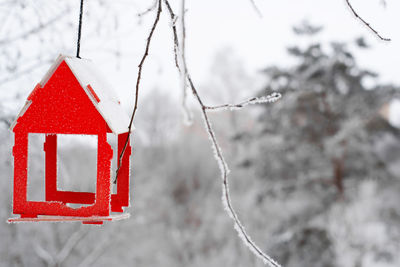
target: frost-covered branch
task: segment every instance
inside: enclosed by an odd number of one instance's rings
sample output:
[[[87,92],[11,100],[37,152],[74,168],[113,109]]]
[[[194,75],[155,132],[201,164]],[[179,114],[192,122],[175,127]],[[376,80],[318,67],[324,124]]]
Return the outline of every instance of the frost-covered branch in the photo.
[[[82,238],[84,238],[87,233],[88,233],[86,229],[82,225],[79,229],[70,236],[65,244],[61,250],[56,256],[55,258],[57,263],[59,264],[63,262],[69,256],[76,245]]]
[[[155,19],[147,39],[145,50],[145,51],[141,60],[138,66],[137,81],[136,80],[135,95],[135,99],[134,106],[130,120],[130,122],[128,128],[128,135],[124,144],[124,146],[119,156],[118,162],[118,166],[116,171],[116,175],[114,180],[114,184],[116,184],[118,178],[118,174],[121,166],[122,164],[122,159],[126,150],[128,144],[132,129],[133,121],[137,110],[138,104],[139,91],[140,85],[143,66],[147,57],[149,53],[150,44],[155,30],[159,21],[162,10],[162,7],[161,0],[157,0],[157,10]]]
[[[48,251],[41,246],[38,242],[34,243],[33,246],[35,253],[49,266],[60,266],[71,253],[72,251],[75,247],[78,242],[87,234],[87,230],[83,227],[81,226],[78,230],[73,233],[68,239],[65,244],[59,252],[54,256]]]
[[[179,57],[183,66],[182,73],[181,72],[182,82],[182,105],[184,117],[184,122],[189,125],[193,122],[192,121],[193,117],[191,112],[187,105],[187,80],[186,78],[188,74],[185,57],[186,59],[186,44],[185,46],[186,34],[185,19],[186,9],[185,5],[186,1],[181,1],[181,41],[179,46],[179,39],[176,40],[176,44],[178,45],[178,49],[174,50],[180,52],[180,57]]]
[[[0,122],[2,122],[9,128],[11,126],[12,120],[11,118],[0,117]]]
[[[173,11],[168,1],[164,0],[164,2],[168,10],[169,15],[170,13],[171,25],[172,29],[173,27],[174,41],[174,53],[175,65],[177,68],[179,72],[181,72],[178,61],[178,49],[179,45],[177,32],[176,25],[177,17]]]
[[[94,262],[100,258],[102,254],[106,249],[107,247],[112,245],[112,243],[110,243],[111,237],[118,229],[118,227],[116,228],[111,228],[107,233],[102,239],[98,241],[91,251],[87,254],[85,258],[84,257],[78,266],[79,267],[85,267],[93,265]]]
[[[228,104],[214,107],[206,106],[203,102],[200,96],[188,70],[185,55],[182,51],[185,35],[183,34],[183,38],[179,43],[179,39],[175,39],[176,34],[176,28],[172,27],[174,38],[174,42],[178,47],[177,51],[181,51],[180,57],[181,61],[177,67],[184,80],[188,83],[194,97],[200,106],[206,130],[209,136],[214,151],[214,155],[220,169],[222,181],[222,200],[225,209],[234,222],[234,226],[239,236],[242,240],[256,256],[262,259],[265,264],[274,267],[279,267],[280,265],[258,247],[247,233],[240,221],[237,214],[232,205],[229,190],[228,179],[229,169],[219,145],[210,120],[206,111],[212,109],[217,110],[233,108],[231,109],[237,109],[250,104],[273,102],[281,96],[276,94],[262,98],[253,98],[239,104]],[[182,32],[185,32],[185,22],[184,18],[186,9],[182,8],[181,17],[182,15],[181,22]],[[172,9],[168,8],[172,19],[174,17]],[[182,7],[184,7],[185,0],[182,0]],[[163,1],[167,4],[168,0]]]
[[[256,0],[249,0],[253,8],[260,18],[261,16],[262,18],[262,14],[257,5],[255,1]]]
[[[13,81],[38,69],[38,68],[51,62],[50,58],[39,62],[36,62],[30,66],[25,68],[22,70],[14,72],[13,75],[10,75],[2,79],[0,79],[0,85]]]
[[[265,96],[258,97],[254,97],[240,103],[236,104],[226,104],[215,106],[205,106],[206,111],[207,110],[214,111],[229,110],[233,111],[234,110],[238,110],[249,105],[258,104],[262,104],[271,103],[275,102],[281,98],[281,94],[279,93],[273,92],[272,94]]]
[[[144,11],[137,14],[138,17],[140,17],[144,16],[149,13],[156,9],[158,4],[158,0],[155,0],[151,6],[149,7]]]
[[[54,259],[52,255],[46,250],[37,242],[33,244],[33,249],[39,258],[40,258],[48,265],[46,266],[51,266],[55,264]]]
[[[345,0],[347,4],[347,5],[350,9],[354,16],[359,20],[368,28],[381,40],[384,41],[391,41],[391,39],[389,38],[382,37],[371,25],[360,16],[358,14],[353,7],[350,2],[350,0]]]
[[[46,22],[42,23],[38,26],[32,28],[25,32],[19,34],[15,36],[8,37],[0,40],[0,46],[7,45],[18,40],[29,37],[30,36],[39,32],[52,25],[70,13],[71,9],[67,8],[67,9],[61,12],[57,15],[50,19]]]

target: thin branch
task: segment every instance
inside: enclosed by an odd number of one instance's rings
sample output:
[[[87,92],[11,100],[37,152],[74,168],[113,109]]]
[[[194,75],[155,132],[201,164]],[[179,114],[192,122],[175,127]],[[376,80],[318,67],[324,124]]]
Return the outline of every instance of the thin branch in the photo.
[[[186,60],[185,61],[186,55],[186,44],[185,42],[186,38],[185,17],[186,9],[185,5],[186,1],[182,0],[181,3],[181,45],[179,46],[179,43],[177,39],[178,48],[179,48],[178,51],[180,51],[180,57],[184,67],[183,70],[183,76],[181,73],[182,81],[182,105],[184,117],[184,122],[189,125],[192,123],[193,117],[187,105],[187,82],[186,78],[188,74]]]
[[[353,7],[350,2],[350,0],[345,0],[347,4],[347,5],[350,9],[355,17],[359,20],[368,28],[381,40],[384,41],[391,41],[391,39],[389,38],[382,37],[371,25],[360,16],[358,14]]]
[[[138,17],[141,17],[149,13],[155,9],[157,8],[157,6],[158,0],[155,0],[151,6],[144,11],[140,13],[137,14]]]
[[[18,35],[0,40],[0,45],[5,45],[20,39],[29,37],[29,36],[37,33],[51,25],[70,13],[71,10],[68,7],[67,9],[60,13],[56,16],[46,22],[42,24]]]
[[[54,265],[55,262],[53,256],[38,243],[40,242],[35,242],[35,243],[31,245],[33,245],[33,249],[38,256],[48,265],[46,266],[50,266]]]
[[[118,174],[122,164],[122,159],[123,157],[128,144],[132,129],[133,121],[137,110],[138,104],[139,91],[140,85],[143,66],[148,55],[149,51],[150,44],[155,30],[159,21],[162,10],[161,0],[158,0],[158,7],[155,19],[152,27],[148,36],[144,54],[138,66],[138,71],[136,84],[135,91],[135,99],[133,111],[131,116],[130,121],[128,128],[128,135],[125,142],[124,146],[119,156],[118,162],[118,166],[116,171],[116,175],[114,180],[114,184],[116,184],[118,176]]]
[[[119,227],[115,228],[112,228],[108,230],[108,231],[102,240],[99,240],[91,251],[92,252],[88,253],[84,259],[83,258],[78,266],[79,267],[86,267],[90,266],[94,264],[96,260],[98,260],[107,247],[112,245],[112,242],[109,241],[113,239],[111,237]]]
[[[176,26],[177,17],[173,11],[168,1],[169,0],[164,0],[164,2],[169,12],[173,30],[174,44],[174,53],[175,65],[179,72],[181,72],[178,61],[178,54],[179,44]]]
[[[206,110],[206,107],[203,103],[198,93],[196,88],[193,83],[189,73],[187,73],[187,78],[193,94],[197,100],[201,108],[204,122],[206,127],[207,132],[210,138],[215,155],[215,157],[218,163],[222,177],[222,199],[226,210],[234,222],[235,230],[238,232],[239,236],[249,248],[255,255],[262,259],[265,264],[269,264],[269,266],[276,267],[281,267],[278,263],[269,256],[262,251],[254,242],[249,235],[245,230],[244,227],[239,219],[237,214],[232,205],[229,190],[228,179],[229,169],[216,138],[215,133],[213,129]]]
[[[65,261],[65,260],[71,253],[80,240],[83,239],[88,232],[83,226],[79,226],[81,227],[70,236],[65,244],[58,254],[57,254],[55,258],[57,263],[60,264]]]
[[[0,118],[0,122],[3,122],[7,127],[8,128],[11,126],[12,122],[11,118]]]
[[[234,110],[238,110],[243,108],[249,105],[260,104],[271,103],[275,102],[281,98],[281,94],[279,93],[273,92],[272,94],[265,96],[259,97],[255,97],[242,102],[237,104],[226,104],[215,106],[205,106],[206,111],[207,110],[214,111],[229,110],[233,111]]]
[[[177,31],[176,24],[178,18],[175,14],[168,0],[163,0],[166,6],[169,14],[170,14],[171,24],[174,40],[174,55],[175,65],[180,74],[182,70],[181,70],[179,62],[183,60],[182,59],[185,55],[185,45],[183,40],[181,47],[179,44]],[[193,116],[187,104],[187,83],[184,77],[187,75],[181,75],[182,79],[181,83],[182,89],[182,101],[181,103],[183,111],[184,117],[184,123],[188,125],[192,124]],[[184,30],[182,30],[182,34],[181,39],[185,40],[185,36],[186,34]],[[185,4],[183,1],[181,8],[183,10],[185,10]],[[183,24],[185,23],[184,18],[181,18],[181,23]]]
[[[205,106],[193,82],[187,67],[185,55],[181,53],[182,55],[182,64],[180,74],[184,75],[191,89],[193,95],[201,108],[206,130],[211,141],[215,157],[220,169],[222,180],[222,199],[225,209],[234,222],[235,228],[239,235],[243,241],[255,255],[262,259],[265,264],[273,267],[277,267],[281,266],[260,249],[252,240],[245,230],[239,219],[237,214],[232,205],[229,192],[228,179],[229,169],[221,150],[207,113],[207,109],[213,109],[240,108],[239,105],[243,105],[242,106],[258,102],[256,97],[240,104],[232,105],[234,104],[229,104],[213,107]],[[184,18],[181,25],[183,33],[185,30]],[[184,17],[185,13],[183,8],[181,16]],[[280,97],[277,93],[274,97]],[[172,28],[174,32],[177,29]],[[164,1],[168,3],[168,0]],[[262,100],[258,100],[264,103]]]
[[[2,79],[0,79],[0,85],[4,85],[6,83],[13,81],[17,79],[38,69],[38,68],[51,62],[50,58],[46,60],[37,62],[26,68],[20,71],[12,73],[14,74]]]
[[[260,18],[264,17],[263,16],[260,10],[255,2],[255,0],[249,0],[253,8]]]

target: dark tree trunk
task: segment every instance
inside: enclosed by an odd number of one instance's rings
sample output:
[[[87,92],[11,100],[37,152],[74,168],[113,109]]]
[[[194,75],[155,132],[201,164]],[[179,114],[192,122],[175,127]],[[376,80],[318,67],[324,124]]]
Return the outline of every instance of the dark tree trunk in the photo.
[[[333,169],[333,182],[337,189],[339,194],[342,195],[343,195],[344,191],[343,180],[343,159],[341,158],[334,158],[332,159]]]

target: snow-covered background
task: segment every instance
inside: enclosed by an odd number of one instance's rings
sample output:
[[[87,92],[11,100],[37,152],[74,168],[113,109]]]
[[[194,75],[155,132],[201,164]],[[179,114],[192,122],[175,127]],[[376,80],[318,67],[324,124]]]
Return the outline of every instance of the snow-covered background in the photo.
[[[237,102],[253,96],[278,91],[284,95],[280,102],[231,112],[214,113],[210,116],[230,167],[232,200],[246,229],[261,248],[287,267],[400,267],[400,134],[397,126],[400,119],[398,104],[400,78],[397,67],[400,63],[399,1],[352,0],[356,10],[384,36],[392,38],[392,42],[382,42],[353,17],[344,0],[255,1],[264,16],[259,17],[248,0],[195,1],[187,0],[187,59],[192,76],[206,104]],[[138,114],[136,118],[132,174],[131,219],[96,227],[76,223],[7,225],[6,220],[12,213],[12,133],[6,130],[28,95],[59,54],[75,55],[79,1],[11,1],[1,0],[0,5],[0,187],[2,191],[0,202],[0,266],[263,266],[240,241],[220,201],[220,178],[208,139],[195,103],[190,102],[196,120],[190,128],[182,124],[179,79],[173,60],[173,41],[168,14],[163,12],[150,49],[150,55],[144,67]],[[110,1],[94,0],[85,2],[80,56],[93,60],[114,86],[126,111],[132,110],[137,69],[155,13],[139,14],[152,5],[153,1]],[[64,138],[59,153],[60,188],[87,191],[93,190],[95,158],[94,143],[86,138]],[[39,200],[44,197],[42,136],[34,136],[30,141],[29,199]],[[174,8],[179,11],[180,1],[170,1]]]

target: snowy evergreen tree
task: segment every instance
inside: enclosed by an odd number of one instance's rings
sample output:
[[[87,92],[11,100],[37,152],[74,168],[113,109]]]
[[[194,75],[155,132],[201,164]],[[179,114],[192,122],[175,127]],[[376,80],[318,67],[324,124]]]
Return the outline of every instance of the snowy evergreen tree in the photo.
[[[370,199],[373,195],[392,187],[399,188],[398,176],[394,177],[393,172],[389,172],[387,163],[377,151],[377,147],[384,136],[390,135],[399,142],[399,131],[391,126],[381,115],[383,106],[399,93],[398,89],[392,86],[377,85],[367,86],[376,81],[377,74],[362,68],[358,65],[354,53],[355,49],[368,49],[364,39],[359,38],[352,44],[332,42],[328,45],[313,42],[304,47],[296,46],[288,48],[288,53],[296,58],[296,63],[290,68],[270,67],[264,70],[269,82],[263,90],[280,92],[284,97],[272,108],[267,106],[260,116],[261,125],[258,136],[253,140],[258,152],[249,157],[247,165],[256,168],[258,175],[267,185],[258,194],[258,205],[272,211],[266,206],[278,201],[285,212],[276,219],[281,221],[275,232],[279,233],[282,243],[276,245],[273,255],[284,266],[318,266],[322,267],[341,266],[360,266],[369,257],[373,257],[375,263],[383,261],[376,256],[383,251],[389,255],[395,251],[388,248],[378,249],[374,241],[365,241],[365,233],[352,239],[343,234],[343,231],[355,231],[359,225],[369,225],[368,221],[355,221],[339,212],[351,213],[370,208],[363,205],[365,190],[367,190],[371,208],[370,215],[376,219],[381,228],[390,231],[387,221],[378,216],[383,211],[394,210],[392,205],[385,206],[377,199]],[[294,29],[296,34],[312,39],[322,29],[305,23]],[[385,239],[389,247],[397,243],[387,231]],[[340,255],[344,253],[356,255],[345,259]],[[391,256],[389,262],[396,262],[397,258]]]
[[[270,67],[264,70],[268,78],[267,91],[277,91],[283,94],[284,98],[273,108],[268,107],[260,119],[264,123],[260,135],[264,139],[263,146],[259,159],[261,167],[260,172],[261,176],[288,182],[295,180],[305,183],[313,182],[333,185],[340,194],[344,193],[346,179],[362,179],[374,176],[378,178],[389,177],[384,162],[375,154],[374,147],[376,139],[383,133],[396,130],[389,125],[380,115],[380,109],[395,95],[396,89],[389,86],[377,86],[367,87],[367,82],[376,79],[377,74],[359,67],[348,45],[336,42],[331,42],[328,48],[320,43],[312,43],[304,48],[297,46],[288,48],[288,52],[297,59],[297,63],[291,68]],[[318,33],[319,29],[304,23],[301,27],[295,27],[295,33],[306,37],[313,36]],[[357,39],[355,43],[359,45],[365,43],[363,39]]]

